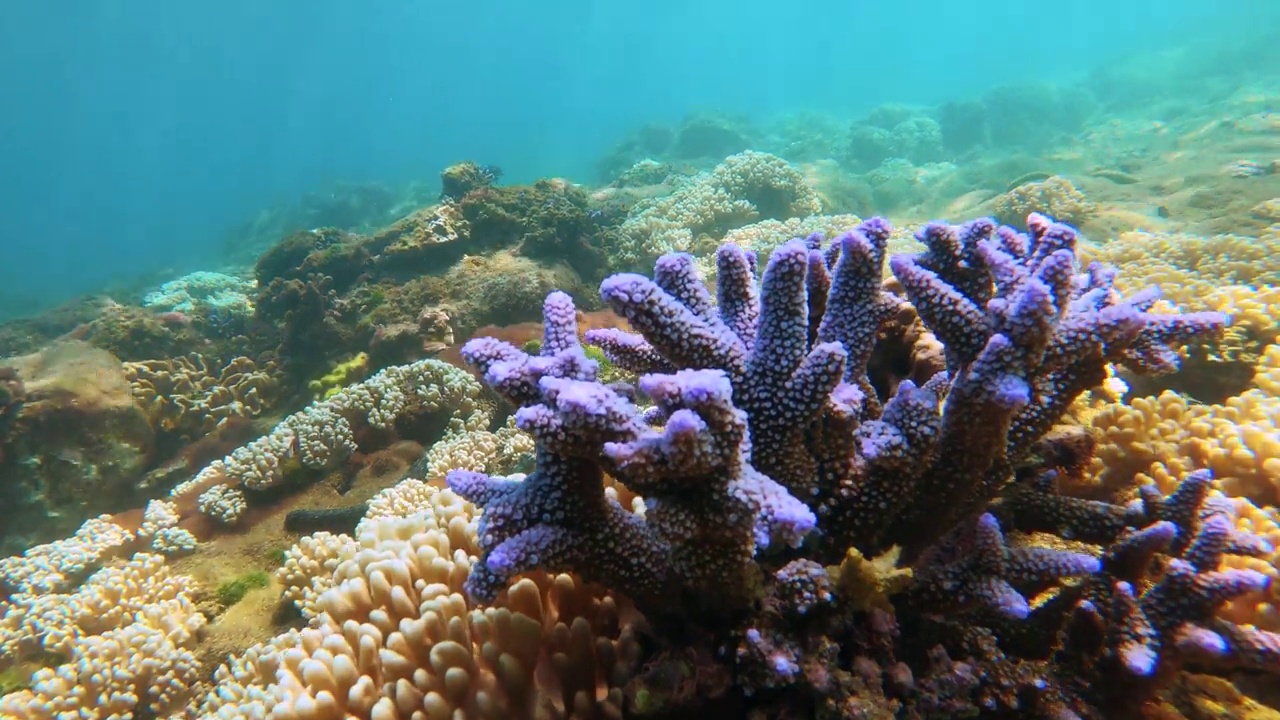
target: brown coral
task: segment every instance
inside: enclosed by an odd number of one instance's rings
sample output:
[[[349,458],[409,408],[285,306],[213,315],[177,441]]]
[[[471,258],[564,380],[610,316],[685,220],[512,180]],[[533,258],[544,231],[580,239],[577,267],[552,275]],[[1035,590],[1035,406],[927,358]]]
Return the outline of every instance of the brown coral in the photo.
[[[188,437],[200,436],[223,426],[232,419],[257,417],[268,406],[278,385],[275,364],[269,360],[260,365],[248,357],[236,357],[220,369],[203,355],[195,353],[184,357],[124,363],[124,370],[134,396],[145,410],[156,428]]]

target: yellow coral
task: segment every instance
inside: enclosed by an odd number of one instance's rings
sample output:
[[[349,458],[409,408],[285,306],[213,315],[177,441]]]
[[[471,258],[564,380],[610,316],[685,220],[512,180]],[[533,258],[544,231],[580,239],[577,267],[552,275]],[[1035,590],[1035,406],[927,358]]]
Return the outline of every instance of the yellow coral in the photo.
[[[995,212],[1000,221],[1021,226],[1031,212],[1041,212],[1059,221],[1078,225],[1090,218],[1096,211],[1096,206],[1070,181],[1060,176],[1051,176],[1041,181],[1024,183],[997,198]]]
[[[862,610],[878,609],[891,610],[890,596],[904,591],[910,584],[913,574],[911,568],[899,568],[900,549],[896,546],[876,557],[868,559],[856,548],[849,548],[844,559],[838,567],[827,568],[829,573],[836,578],[836,585],[841,595],[855,608]]]
[[[360,352],[349,360],[339,363],[331,370],[319,378],[308,383],[308,388],[312,393],[315,399],[328,400],[348,385],[361,380],[366,376],[369,368],[369,359],[367,353]]]
[[[1165,494],[1173,492],[1186,474],[1199,469],[1212,469],[1218,489],[1233,500],[1240,527],[1266,539],[1273,547],[1280,548],[1280,519],[1275,506],[1280,503],[1280,364],[1280,344],[1266,347],[1251,389],[1218,405],[1193,404],[1174,392],[1166,392],[1157,398],[1135,398],[1130,404],[1110,403],[1092,415],[1091,424],[1099,440],[1093,471],[1106,488],[1115,492],[1139,484],[1154,484]],[[1223,615],[1239,623],[1251,623],[1267,629],[1280,629],[1280,589],[1235,600],[1225,606]],[[1229,558],[1228,566],[1253,568],[1280,581],[1280,549],[1267,558]]]

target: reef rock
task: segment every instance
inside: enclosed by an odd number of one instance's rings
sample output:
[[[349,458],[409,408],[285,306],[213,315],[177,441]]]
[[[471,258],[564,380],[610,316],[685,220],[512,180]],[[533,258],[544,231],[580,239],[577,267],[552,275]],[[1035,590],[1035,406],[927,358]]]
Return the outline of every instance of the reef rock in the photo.
[[[25,401],[10,430],[11,435],[0,471],[0,552],[18,551],[30,545],[69,535],[87,518],[128,508],[140,503],[133,481],[142,473],[153,448],[153,432],[142,409],[135,402],[120,361],[112,354],[79,341],[67,341],[46,348],[36,353],[6,360],[0,364],[13,369],[24,385]]]

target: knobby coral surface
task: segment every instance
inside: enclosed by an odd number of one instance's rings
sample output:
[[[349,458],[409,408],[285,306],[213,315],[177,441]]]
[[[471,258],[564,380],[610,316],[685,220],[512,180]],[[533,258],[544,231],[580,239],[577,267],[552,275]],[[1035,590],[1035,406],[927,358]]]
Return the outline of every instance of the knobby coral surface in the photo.
[[[1218,569],[1225,555],[1269,553],[1262,539],[1235,531],[1226,506],[1205,500],[1206,474],[1167,500],[1149,493],[1140,507],[1074,504],[1047,486],[1012,485],[1018,468],[1036,463],[1031,451],[1082,392],[1103,382],[1113,362],[1141,375],[1174,371],[1180,345],[1221,334],[1227,319],[1219,313],[1149,313],[1160,296],[1154,288],[1123,296],[1113,270],[1096,263],[1077,271],[1075,230],[1032,213],[1026,235],[984,219],[957,227],[933,222],[916,233],[926,252],[893,257],[889,267],[926,325],[945,348],[947,369],[921,385],[903,381],[891,397],[878,399],[865,374],[878,331],[903,302],[880,288],[889,223],[874,218],[825,246],[820,236],[790,242],[773,253],[757,286],[755,256],[729,244],[719,251],[715,299],[685,254],[659,258],[652,279],[624,273],[603,282],[600,296],[637,331],[592,330],[586,337],[620,367],[643,373],[637,389],[605,386],[578,343],[571,299],[554,293],[545,301],[545,338],[536,357],[495,339],[472,340],[462,351],[493,389],[517,407],[516,423],[536,439],[536,470],[523,480],[458,470],[447,479],[454,490],[484,509],[479,528],[479,555],[465,587],[477,600],[493,600],[518,574],[538,570],[573,572],[625,594],[651,617],[675,616],[741,635],[739,666],[747,688],[805,688],[840,713],[853,685],[834,679],[840,670],[902,703],[986,712],[1022,710],[1045,717],[1104,716],[1112,706],[1145,700],[1157,682],[1185,662],[1277,669],[1280,637],[1213,619],[1222,603],[1267,583],[1257,572]],[[834,605],[832,626],[750,619],[759,594],[759,573],[796,552],[819,561],[839,560],[851,546],[870,556],[900,551],[912,580],[893,599],[897,618],[878,619],[839,607],[819,566],[781,571],[764,585],[807,607]],[[807,663],[826,653],[812,643],[896,642],[893,624],[909,618],[923,630],[902,638],[898,653],[914,656],[921,684],[851,668],[833,655],[818,678]],[[1079,542],[1070,550],[1005,536],[999,518],[1029,532],[1056,532]],[[625,510],[605,492],[606,473],[646,498],[643,515]],[[868,662],[892,665],[894,653],[876,652]],[[1047,591],[1061,600],[1044,606],[1033,600]],[[1039,644],[1013,640],[1042,630]]]

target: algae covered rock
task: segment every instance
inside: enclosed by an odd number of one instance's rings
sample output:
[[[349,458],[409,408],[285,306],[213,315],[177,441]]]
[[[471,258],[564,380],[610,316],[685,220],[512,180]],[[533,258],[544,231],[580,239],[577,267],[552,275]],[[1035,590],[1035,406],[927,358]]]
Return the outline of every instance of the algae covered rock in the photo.
[[[10,438],[0,471],[0,552],[18,551],[32,544],[67,536],[87,518],[126,509],[139,503],[134,482],[141,476],[153,448],[153,432],[143,411],[135,402],[119,359],[109,353],[80,341],[66,341],[36,353],[0,362],[14,371],[24,386],[24,403],[10,430]]]

